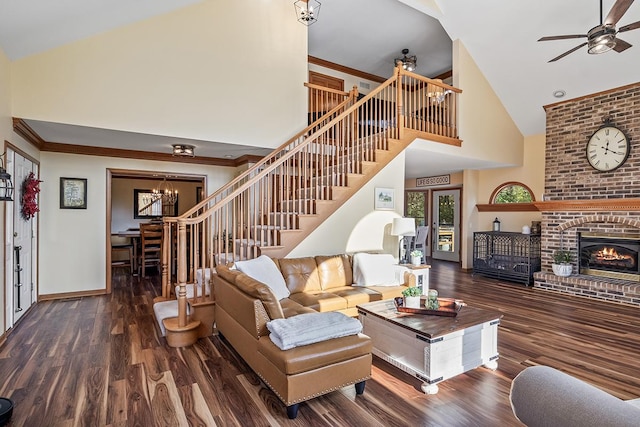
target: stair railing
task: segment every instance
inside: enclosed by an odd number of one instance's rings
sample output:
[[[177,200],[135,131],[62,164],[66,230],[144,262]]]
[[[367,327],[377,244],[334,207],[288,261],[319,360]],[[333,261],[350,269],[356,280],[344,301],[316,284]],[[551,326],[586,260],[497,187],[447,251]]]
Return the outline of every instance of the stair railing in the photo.
[[[457,96],[461,91],[448,85],[407,72],[397,67],[392,77],[354,104],[355,88],[348,100],[336,107],[235,179],[180,217],[165,219],[166,240],[171,241],[173,233],[177,234],[177,298],[186,300],[186,283],[200,276],[203,284],[216,264],[253,258],[270,248],[279,248],[284,233],[300,233],[298,225],[302,217],[315,214],[317,206],[325,200],[331,200],[332,187],[345,185],[348,173],[361,173],[362,161],[375,161],[375,150],[387,150],[389,138],[400,139],[406,129],[432,134],[446,143],[457,141],[457,128],[454,120]],[[163,261],[163,296],[169,297],[169,259]],[[186,302],[179,305],[179,322],[187,321]],[[194,300],[205,299],[204,288],[194,287]]]

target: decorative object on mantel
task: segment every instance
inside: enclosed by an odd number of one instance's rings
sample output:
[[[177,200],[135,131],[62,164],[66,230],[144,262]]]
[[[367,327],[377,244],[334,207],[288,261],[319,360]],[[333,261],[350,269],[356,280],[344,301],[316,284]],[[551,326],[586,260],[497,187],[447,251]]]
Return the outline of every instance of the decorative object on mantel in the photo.
[[[294,2],[294,7],[296,11],[297,21],[307,26],[311,25],[317,21],[321,4],[318,0],[299,0]]]
[[[25,220],[31,220],[39,210],[37,200],[37,196],[40,191],[39,185],[42,181],[36,178],[34,173],[31,171],[22,183],[21,214]]]
[[[574,259],[573,253],[571,251],[563,249],[559,249],[554,252],[553,256],[553,260],[552,269],[555,275],[562,277],[567,277],[572,274],[573,266],[572,264]]]
[[[499,232],[500,230],[500,222],[497,216],[493,222],[493,231],[495,232]]]
[[[14,188],[13,184],[11,180],[11,176],[4,167],[3,157],[7,154],[5,153],[0,156],[0,201],[13,201],[13,194]]]
[[[184,157],[195,157],[195,146],[191,145],[181,144],[173,144],[172,147],[172,154],[173,156]]]

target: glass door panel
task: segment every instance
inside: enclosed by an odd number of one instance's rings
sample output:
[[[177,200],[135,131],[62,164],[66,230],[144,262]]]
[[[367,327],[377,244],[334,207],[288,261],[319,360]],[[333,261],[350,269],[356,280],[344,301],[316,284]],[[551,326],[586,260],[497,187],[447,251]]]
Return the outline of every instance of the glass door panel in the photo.
[[[459,223],[460,213],[460,189],[444,190],[440,191],[436,190],[433,193],[433,253],[432,258],[453,261],[459,261],[460,231]]]

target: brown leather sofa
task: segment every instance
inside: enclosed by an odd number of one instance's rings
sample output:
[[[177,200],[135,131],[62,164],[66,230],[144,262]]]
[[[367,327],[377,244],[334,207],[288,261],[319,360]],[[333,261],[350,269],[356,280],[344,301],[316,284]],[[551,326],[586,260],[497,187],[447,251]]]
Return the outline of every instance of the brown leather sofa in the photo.
[[[332,256],[273,260],[282,273],[291,295],[278,301],[269,287],[241,272],[225,266],[218,266],[213,277],[216,311],[215,317],[217,330],[286,406],[289,418],[296,418],[299,403],[355,383],[357,395],[363,393],[366,380],[371,377],[371,339],[363,334],[351,335],[293,348],[283,351],[270,340],[267,321],[320,311],[339,311],[347,314],[356,313],[356,304],[399,296],[404,286],[380,287],[359,287],[351,286],[352,277],[350,256],[344,255]]]

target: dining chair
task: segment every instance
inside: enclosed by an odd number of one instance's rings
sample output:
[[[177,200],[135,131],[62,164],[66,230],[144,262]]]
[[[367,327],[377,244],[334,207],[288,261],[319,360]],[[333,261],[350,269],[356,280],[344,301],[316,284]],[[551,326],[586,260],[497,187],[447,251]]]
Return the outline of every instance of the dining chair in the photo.
[[[133,245],[129,239],[116,236],[111,236],[111,265],[112,269],[123,267],[129,267],[130,274],[134,274],[134,264]]]
[[[141,242],[139,267],[141,271],[140,273],[142,277],[146,277],[146,270],[147,266],[156,266],[159,273],[160,271],[161,261],[163,228],[162,224],[142,223],[144,224],[140,224],[140,230]]]

